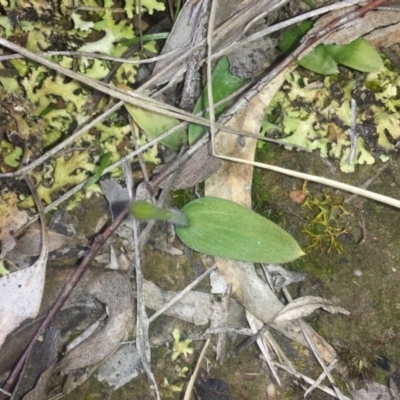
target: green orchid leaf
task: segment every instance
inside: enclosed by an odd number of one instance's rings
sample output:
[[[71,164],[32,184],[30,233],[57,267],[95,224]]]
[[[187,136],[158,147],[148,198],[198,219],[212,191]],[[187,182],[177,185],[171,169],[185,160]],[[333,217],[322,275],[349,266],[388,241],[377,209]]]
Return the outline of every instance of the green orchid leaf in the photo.
[[[179,120],[173,117],[168,116],[152,111],[146,110],[140,107],[124,104],[127,110],[133,119],[134,122],[149,136],[154,139],[171,129],[180,124]],[[162,144],[174,150],[179,150],[186,141],[187,134],[185,129],[180,129],[169,136],[161,141]]]
[[[369,42],[362,38],[358,38],[353,41],[345,45],[319,45],[312,51],[300,60],[297,61],[299,65],[314,72],[326,75],[338,73],[337,64],[341,64],[356,70],[364,72],[377,72],[383,68],[383,62],[381,57],[378,52]]]
[[[182,210],[188,218],[190,223],[189,227],[177,227],[176,232],[181,241],[188,247],[199,252],[219,257],[249,262],[268,263],[282,263],[289,262],[305,254],[291,235],[274,223],[254,212],[236,203],[223,199],[211,197],[205,197],[193,201],[184,206]]]
[[[212,73],[212,90],[214,103],[216,103],[233,93],[241,87],[245,80],[232,74],[229,69],[229,62],[226,57],[222,57],[216,65]],[[193,144],[203,136],[207,131],[208,127],[192,123],[189,124],[188,137],[189,144]],[[207,87],[205,87],[193,110],[195,114],[207,108],[209,104],[208,99],[208,92]],[[214,108],[216,118],[220,115],[225,108],[227,104],[223,104]],[[209,113],[205,113],[205,118],[208,118]]]
[[[338,63],[362,72],[379,72],[383,67],[383,61],[378,51],[366,40],[360,37],[345,45],[331,47],[330,52],[335,61]]]
[[[286,30],[281,36],[278,43],[278,47],[283,53],[287,54],[294,50],[298,45],[305,34],[312,28],[314,23],[311,21],[306,20],[297,25],[291,27]]]
[[[325,45],[318,45],[311,52],[301,59],[296,62],[303,67],[314,72],[325,75],[335,74],[339,72],[337,66],[337,64],[327,49]]]

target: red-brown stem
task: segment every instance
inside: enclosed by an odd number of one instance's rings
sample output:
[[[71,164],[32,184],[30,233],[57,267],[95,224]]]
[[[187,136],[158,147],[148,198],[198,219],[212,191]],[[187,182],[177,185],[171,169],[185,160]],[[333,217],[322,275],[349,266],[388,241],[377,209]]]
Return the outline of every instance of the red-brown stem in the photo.
[[[115,231],[125,218],[128,212],[126,208],[109,226],[103,233],[96,237],[87,255],[82,260],[56,300],[44,319],[11,373],[3,389],[6,392],[10,392],[15,385],[27,358],[34,344],[39,337],[50,325],[54,319],[57,313],[62,307],[76,285],[93,260],[96,254],[106,241]],[[7,398],[5,393],[0,392],[0,400],[6,400]]]

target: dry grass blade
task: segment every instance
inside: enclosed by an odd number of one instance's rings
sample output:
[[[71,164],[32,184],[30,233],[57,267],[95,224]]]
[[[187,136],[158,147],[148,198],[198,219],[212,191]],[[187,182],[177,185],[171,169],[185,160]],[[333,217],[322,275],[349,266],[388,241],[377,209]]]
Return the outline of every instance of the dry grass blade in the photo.
[[[324,379],[322,378],[326,376],[329,380],[337,396],[340,400],[344,400],[344,396],[336,385],[332,376],[329,371],[336,365],[336,360],[333,361],[328,368],[319,353],[317,348],[310,337],[307,333],[305,324],[301,318],[299,318],[298,321],[300,327],[307,341],[309,346],[322,368],[324,372],[324,374],[320,376],[312,387],[307,390],[305,396],[312,391],[314,387],[319,387],[320,382]],[[349,312],[341,307],[332,307],[331,302],[324,299],[315,298],[314,300],[310,299],[311,303],[315,301],[316,303],[321,302],[321,307],[326,310],[332,313],[340,312],[345,314],[349,314]],[[299,300],[305,299],[304,298],[296,299],[294,302],[287,288],[283,286],[283,291],[285,295],[289,302],[288,306]]]
[[[308,377],[303,374],[296,372],[295,376],[302,379],[307,383],[311,385],[313,385],[317,382],[313,379]],[[326,386],[320,385],[321,386],[317,387],[325,393],[333,397],[333,398],[337,398],[337,396],[335,392],[330,388]],[[292,375],[293,375],[293,373],[290,368],[289,368],[284,365],[279,363],[275,363],[276,366],[287,372]],[[351,400],[350,398],[346,396],[342,396],[340,400]]]
[[[213,271],[216,269],[216,265],[213,265],[213,266],[209,268],[201,275],[193,281],[181,291],[170,301],[163,306],[163,307],[153,314],[151,316],[149,319],[149,323],[153,322],[157,317],[161,315],[167,310],[180,300],[185,294],[189,292],[196,286]]]
[[[319,176],[312,175],[272,165],[226,156],[219,154],[214,155],[221,159],[245,164],[280,173],[297,178],[317,183],[354,194],[392,206],[396,208],[400,208],[400,200],[393,198],[355,186]]]
[[[257,343],[264,358],[268,365],[273,376],[280,386],[282,385],[278,374],[273,362],[267,343],[267,338],[269,341],[270,337],[269,332],[265,332],[263,336],[257,339]],[[246,311],[246,317],[249,324],[254,334],[259,330],[262,325],[261,321],[257,319],[250,313]]]
[[[204,345],[198,360],[194,371],[187,386],[183,400],[190,400],[194,385],[195,382],[203,359],[206,351],[210,343],[211,339],[209,338]]]

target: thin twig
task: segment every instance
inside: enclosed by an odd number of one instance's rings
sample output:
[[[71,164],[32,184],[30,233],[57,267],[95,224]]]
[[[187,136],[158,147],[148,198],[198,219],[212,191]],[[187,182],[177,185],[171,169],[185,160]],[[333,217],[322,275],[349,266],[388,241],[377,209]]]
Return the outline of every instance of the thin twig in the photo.
[[[364,184],[359,187],[366,190],[379,176],[379,175],[389,167],[389,164],[383,164],[378,170],[375,175],[367,180]],[[355,199],[358,195],[357,194],[353,194],[355,195],[348,196],[344,201],[345,204],[348,204]]]
[[[173,306],[176,303],[185,295],[189,292],[195,287],[213,271],[218,267],[215,263],[214,265],[209,268],[201,275],[193,281],[188,285],[173,298],[149,318],[149,323],[153,322],[156,318],[163,314],[166,310]]]
[[[207,53],[207,82],[209,110],[210,131],[212,140],[212,152],[215,153],[214,147],[215,139],[215,119],[214,104],[212,86],[212,66],[211,62],[212,50],[212,46],[214,27],[215,17],[218,0],[214,0],[212,3],[210,12],[208,29],[207,34],[207,46],[208,44]]]
[[[146,313],[144,301],[143,276],[141,268],[140,251],[138,230],[139,222],[135,220],[132,220],[134,240],[135,250],[135,263],[136,279],[137,301],[137,312],[136,335],[136,347],[141,358],[142,364],[148,379],[154,386],[157,398],[157,400],[161,399],[157,384],[157,383],[151,370],[150,362],[151,358],[150,354],[149,331],[149,320]]]
[[[356,101],[353,97],[351,100],[351,117],[349,134],[350,140],[350,151],[347,162],[351,165],[354,165],[357,147],[357,136],[356,129],[357,109],[357,105]]]
[[[230,157],[222,155],[216,155],[218,158],[241,163],[280,173],[297,178],[310,181],[351,193],[392,206],[396,208],[400,208],[400,200],[393,198],[374,192],[363,189],[362,188],[337,181],[323,177],[300,172],[268,164]]]

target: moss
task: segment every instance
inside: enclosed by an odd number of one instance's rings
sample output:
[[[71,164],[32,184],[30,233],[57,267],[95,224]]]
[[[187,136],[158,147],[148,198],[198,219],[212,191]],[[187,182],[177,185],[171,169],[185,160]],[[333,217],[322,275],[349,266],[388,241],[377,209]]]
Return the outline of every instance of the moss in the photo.
[[[343,205],[343,200],[340,195],[324,193],[318,196],[308,196],[303,206],[307,208],[310,212],[304,225],[302,231],[308,238],[309,243],[305,250],[308,250],[316,247],[320,250],[324,250],[328,252],[335,251],[342,255],[344,249],[338,240],[339,236],[348,234],[347,228],[351,222],[352,215]]]

